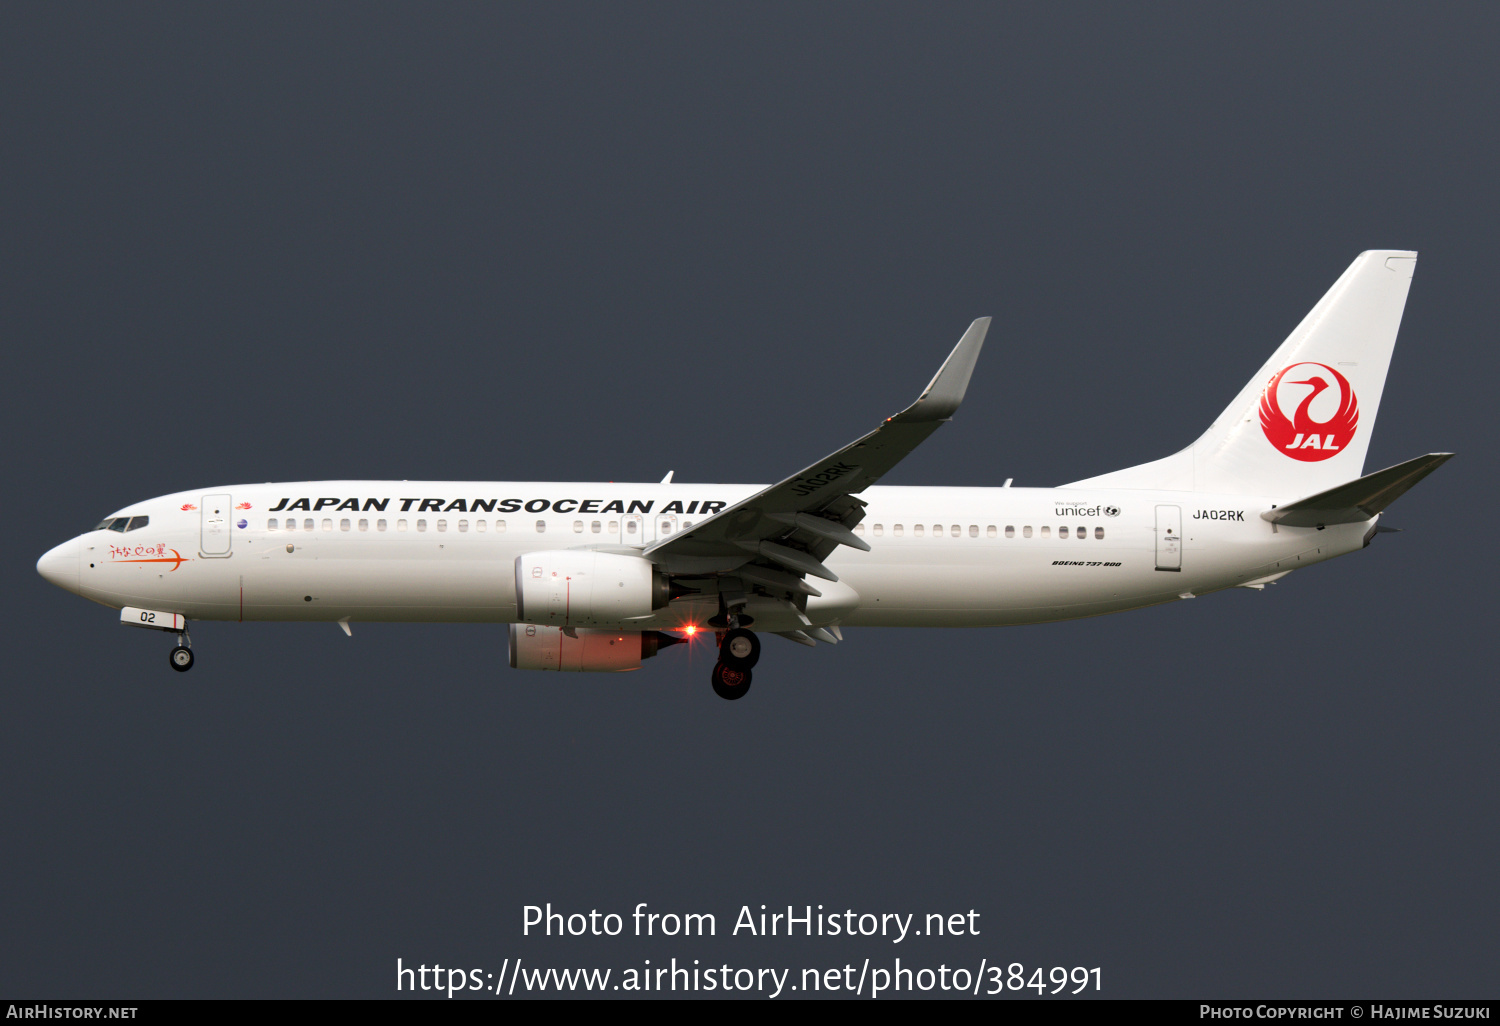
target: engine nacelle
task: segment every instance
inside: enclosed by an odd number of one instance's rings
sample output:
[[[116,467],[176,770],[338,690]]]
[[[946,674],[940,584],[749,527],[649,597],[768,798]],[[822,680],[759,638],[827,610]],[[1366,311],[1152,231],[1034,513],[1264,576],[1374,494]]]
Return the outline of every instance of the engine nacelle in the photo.
[[[561,550],[525,553],[515,561],[517,619],[525,623],[554,626],[602,625],[650,615],[654,610],[664,608],[670,599],[670,585],[651,562],[641,557],[584,550]]]
[[[510,624],[510,666],[519,669],[588,672],[619,672],[638,669],[643,659],[653,657],[660,648],[679,643],[680,639],[654,631],[640,632],[574,628],[571,636],[561,628],[528,624]]]

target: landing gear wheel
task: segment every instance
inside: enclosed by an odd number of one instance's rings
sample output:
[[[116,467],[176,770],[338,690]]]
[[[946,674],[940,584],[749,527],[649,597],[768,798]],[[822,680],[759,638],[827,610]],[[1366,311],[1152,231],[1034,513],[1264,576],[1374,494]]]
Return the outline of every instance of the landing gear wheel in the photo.
[[[184,672],[192,668],[194,659],[191,649],[180,645],[171,650],[169,657],[170,664],[175,671]]]
[[[727,667],[721,662],[716,664],[712,674],[712,685],[715,692],[721,698],[732,701],[741,698],[750,688],[752,677],[750,670],[735,670]]]
[[[725,633],[720,644],[719,658],[725,667],[736,670],[747,671],[754,667],[759,660],[761,645],[755,633],[743,628],[735,628]]]

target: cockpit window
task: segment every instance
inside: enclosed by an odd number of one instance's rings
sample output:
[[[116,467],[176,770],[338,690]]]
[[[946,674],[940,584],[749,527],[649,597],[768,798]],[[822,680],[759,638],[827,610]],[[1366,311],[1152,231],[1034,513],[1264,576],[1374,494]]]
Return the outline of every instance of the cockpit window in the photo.
[[[134,517],[121,517],[107,518],[95,526],[92,530],[111,530],[122,533],[146,527],[149,523],[149,516],[138,516]]]

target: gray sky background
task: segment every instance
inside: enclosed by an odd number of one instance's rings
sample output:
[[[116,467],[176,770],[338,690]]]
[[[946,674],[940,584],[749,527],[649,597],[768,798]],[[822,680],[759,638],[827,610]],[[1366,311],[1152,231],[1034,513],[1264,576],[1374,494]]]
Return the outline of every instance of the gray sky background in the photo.
[[[904,965],[1099,965],[1108,996],[1497,996],[1497,713],[1494,622],[1497,28],[1494,5],[10,4],[0,11],[0,331],[5,353],[5,679],[0,706],[0,993],[15,996],[389,996],[397,959],[495,971],[502,960],[622,968],[671,958],[800,969],[903,956]],[[508,670],[502,627],[445,626],[199,625],[192,674],[167,669],[169,641],[42,582],[35,558],[124,503],[181,488],[316,478],[769,481],[831,451],[912,399],[972,317],[996,317],[963,411],[888,479],[905,484],[1052,485],[1174,452],[1200,432],[1361,249],[1422,251],[1367,469],[1442,449],[1460,453],[1387,516],[1407,532],[1278,584],[1104,619],[1000,631],[850,631],[846,645],[808,650],[771,638],[745,702],[713,697],[707,652],[666,651],[637,675],[554,676]],[[742,904],[982,914],[980,938],[880,941],[522,939],[521,906],[549,901],[566,910],[715,912],[723,935]]]

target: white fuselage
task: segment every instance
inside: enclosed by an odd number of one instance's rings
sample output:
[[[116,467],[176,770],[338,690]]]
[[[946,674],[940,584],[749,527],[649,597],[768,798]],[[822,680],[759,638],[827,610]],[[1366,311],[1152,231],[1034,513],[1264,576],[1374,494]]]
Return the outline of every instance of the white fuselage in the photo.
[[[62,585],[76,553],[78,594],[111,607],[131,606],[182,614],[191,620],[516,622],[515,559],[525,552],[577,548],[635,552],[761,490],[755,485],[327,481],[230,487],[165,496],[122,509],[114,517],[150,517],[143,528],[89,531],[44,556],[49,578]],[[840,547],[826,562],[840,582],[812,581],[824,595],[807,603],[811,623],[847,626],[992,626],[1061,620],[1130,609],[1259,581],[1362,547],[1370,522],[1317,528],[1276,528],[1258,515],[1286,497],[1089,488],[875,487],[860,494],[868,506],[858,532],[872,551]],[[635,620],[618,628],[670,630],[702,623],[718,609],[718,596],[712,592],[677,598],[650,620]],[[745,611],[762,631],[800,627],[784,602],[752,601]]]

